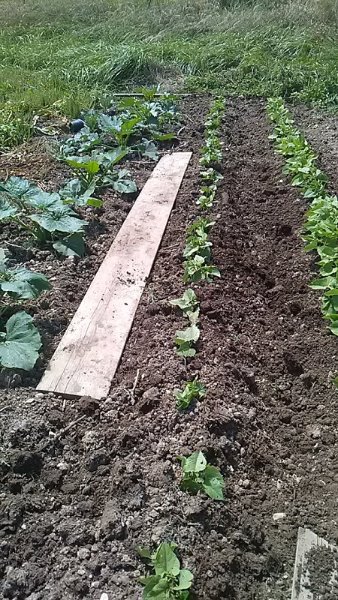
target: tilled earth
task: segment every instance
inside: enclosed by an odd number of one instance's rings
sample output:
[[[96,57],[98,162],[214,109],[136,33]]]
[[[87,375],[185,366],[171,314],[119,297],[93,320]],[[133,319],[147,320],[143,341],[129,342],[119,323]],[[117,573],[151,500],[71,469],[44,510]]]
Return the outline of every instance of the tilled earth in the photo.
[[[338,481],[337,436],[338,394],[331,382],[337,362],[337,340],[327,333],[320,312],[318,295],[306,286],[314,271],[313,257],[304,254],[299,234],[307,206],[281,174],[282,160],[274,154],[268,139],[270,131],[263,101],[228,101],[223,131],[224,148],[223,179],[214,208],[213,259],[223,274],[220,281],[195,287],[201,303],[201,336],[197,356],[186,365],[174,354],[173,334],[186,323],[167,301],[182,294],[182,252],[185,230],[196,214],[194,204],[198,191],[198,150],[203,138],[203,109],[197,101],[186,120],[187,133],[181,148],[194,150],[194,156],[176,203],[109,397],[102,403],[86,398],[77,401],[36,393],[33,388],[21,387],[3,390],[1,410],[2,488],[2,597],[20,600],[98,600],[106,593],[109,600],[138,600],[143,596],[138,580],[144,569],[136,550],[139,545],[155,548],[160,541],[175,540],[183,563],[195,573],[194,598],[209,600],[289,600],[298,526],[307,526],[333,543],[338,542],[337,507]],[[221,468],[226,480],[226,499],[223,504],[201,496],[192,497],[180,491],[178,456],[201,448],[211,462]],[[185,415],[177,412],[172,392],[197,373],[207,387],[207,396]],[[57,302],[56,331],[46,337],[46,358],[50,355],[85,289],[76,294],[58,326],[64,305],[50,292],[42,302],[50,302],[49,311]],[[91,267],[87,275],[90,280],[95,269]],[[322,155],[323,166],[330,156]]]

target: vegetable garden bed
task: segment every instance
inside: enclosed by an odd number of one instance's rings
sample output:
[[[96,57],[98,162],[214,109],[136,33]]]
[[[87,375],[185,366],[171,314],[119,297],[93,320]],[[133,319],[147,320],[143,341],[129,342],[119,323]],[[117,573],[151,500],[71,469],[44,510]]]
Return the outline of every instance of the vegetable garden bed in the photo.
[[[1,413],[3,425],[3,542],[4,597],[35,600],[71,600],[81,598],[112,600],[142,598],[139,577],[147,572],[137,552],[138,545],[154,551],[162,541],[175,541],[182,566],[194,574],[192,597],[208,600],[286,600],[290,595],[298,526],[308,526],[333,543],[338,539],[336,516],[337,479],[336,440],[338,395],[331,382],[336,369],[337,339],[326,330],[317,293],[307,286],[315,271],[312,255],[305,254],[299,234],[307,205],[282,173],[283,160],[275,154],[268,138],[272,128],[267,119],[265,102],[237,100],[227,102],[221,137],[223,143],[222,179],[207,216],[215,222],[209,234],[212,245],[212,263],[220,270],[221,278],[191,284],[198,297],[200,338],[195,343],[197,354],[186,360],[175,352],[174,337],[187,326],[186,316],[169,302],[184,294],[182,255],[187,229],[200,212],[196,202],[199,196],[199,151],[203,143],[208,100],[200,99],[185,101],[186,127],[179,148],[194,152],[141,303],[109,397],[101,403],[84,397],[78,402],[38,393],[26,386],[36,383],[40,368],[18,381],[19,387],[3,390]],[[49,357],[85,291],[129,205],[112,196],[112,207],[105,212],[106,231],[93,242],[93,254],[79,261],[67,259],[54,265],[47,255],[31,257],[33,268],[40,261],[55,278],[54,289],[39,300],[35,314],[47,340],[45,357]],[[219,467],[225,481],[224,501],[212,499],[206,494],[190,495],[179,487],[183,468],[177,458],[201,450],[210,464]],[[197,377],[205,389],[186,411],[176,410],[175,392]],[[140,181],[144,181],[149,166],[140,165]]]

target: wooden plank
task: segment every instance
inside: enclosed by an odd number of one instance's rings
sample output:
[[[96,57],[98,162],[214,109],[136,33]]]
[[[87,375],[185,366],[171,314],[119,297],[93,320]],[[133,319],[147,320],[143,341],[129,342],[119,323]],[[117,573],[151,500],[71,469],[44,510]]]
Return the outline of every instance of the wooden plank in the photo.
[[[155,258],[187,166],[191,157],[191,151],[165,155],[160,161],[149,178],[122,226],[62,339],[37,389],[43,391],[51,391],[70,396],[88,396],[98,399],[105,397],[108,393],[132,325],[135,313]]]
[[[322,568],[325,560],[328,568],[324,568],[325,577],[325,581],[319,581],[318,585],[323,588],[329,595],[334,592],[332,584],[336,581],[338,576],[337,567],[336,553],[338,549],[334,546],[329,544],[325,539],[319,537],[309,529],[299,528],[296,553],[291,600],[315,600],[317,593],[313,593],[313,585],[310,583],[312,579],[318,580],[318,575],[319,569],[314,568],[314,573],[311,574],[309,570],[309,553],[316,551],[315,559],[311,561],[320,564]],[[328,560],[324,557],[321,558],[321,549],[332,552],[332,560]]]

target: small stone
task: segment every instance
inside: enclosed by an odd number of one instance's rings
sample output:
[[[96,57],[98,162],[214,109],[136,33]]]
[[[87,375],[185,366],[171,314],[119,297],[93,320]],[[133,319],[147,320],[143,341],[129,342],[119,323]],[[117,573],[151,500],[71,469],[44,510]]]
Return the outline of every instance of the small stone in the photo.
[[[88,548],[84,547],[83,548],[79,548],[79,549],[77,552],[77,557],[81,560],[85,560],[89,558],[90,558],[90,552]]]
[[[280,513],[275,513],[274,512],[273,517],[272,517],[275,522],[279,521],[285,518],[286,517],[286,513],[282,513],[282,512]]]
[[[249,489],[251,484],[249,479],[246,479],[242,481],[242,484],[241,484],[244,489]]]
[[[109,600],[108,594],[104,593],[102,593],[100,597],[100,600]]]
[[[57,468],[60,470],[65,472],[68,471],[69,467],[69,465],[65,462],[61,462],[57,464]]]

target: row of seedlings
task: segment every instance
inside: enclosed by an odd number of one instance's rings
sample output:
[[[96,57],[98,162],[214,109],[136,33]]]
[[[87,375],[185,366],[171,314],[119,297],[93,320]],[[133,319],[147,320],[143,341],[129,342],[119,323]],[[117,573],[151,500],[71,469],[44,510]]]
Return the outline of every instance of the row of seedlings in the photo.
[[[196,219],[188,229],[185,248],[183,252],[184,268],[183,280],[185,284],[195,284],[201,281],[211,282],[214,277],[220,277],[220,272],[211,262],[211,252],[212,244],[208,236],[214,223],[207,215],[207,211],[212,208],[218,184],[222,177],[218,170],[222,157],[222,146],[219,135],[224,109],[224,99],[215,99],[205,122],[205,144],[201,150],[200,167],[201,165],[200,177],[202,184],[196,206],[204,213]],[[144,586],[143,596],[144,600],[153,598],[166,599],[188,600],[194,576],[188,569],[181,569],[179,560],[175,553],[176,544],[172,542],[165,542],[160,544],[155,553],[151,555],[148,550],[140,549],[140,555],[147,560],[154,573],[142,578],[141,582]],[[218,468],[208,463],[202,451],[196,451],[189,456],[180,458],[182,472],[181,489],[191,494],[204,493],[214,500],[223,500],[224,480]],[[187,328],[175,332],[175,345],[177,354],[185,360],[196,355],[196,344],[200,337],[199,319],[200,311],[198,298],[193,288],[188,287],[181,298],[170,301],[171,305],[180,309],[188,322]],[[195,402],[203,398],[207,392],[205,385],[197,378],[187,381],[183,389],[175,392],[176,406],[179,411],[187,410]]]
[[[0,182],[0,224],[28,239],[29,244],[47,249],[59,256],[82,258],[86,252],[85,234],[88,217],[103,206],[102,192],[109,187],[122,194],[135,194],[137,187],[123,163],[127,160],[138,159],[145,157],[156,161],[159,157],[157,143],[174,139],[178,121],[175,97],[167,95],[159,96],[156,89],[143,89],[143,98],[130,97],[122,100],[106,114],[93,110],[84,113],[81,118],[71,124],[74,134],[61,143],[57,157],[71,168],[73,177],[57,192],[49,193],[26,179],[14,176]],[[40,335],[30,315],[22,309],[21,302],[28,300],[34,300],[44,291],[52,288],[43,274],[32,272],[22,267],[15,269],[15,261],[0,248],[0,367],[30,371],[35,366],[42,344]]]
[[[328,187],[328,177],[317,167],[317,157],[300,131],[296,128],[289,112],[280,98],[271,98],[268,102],[268,114],[274,125],[274,132],[270,137],[274,142],[276,151],[285,157],[284,173],[292,176],[292,184],[300,189],[304,198],[310,201],[310,206],[306,214],[306,220],[303,227],[302,238],[306,244],[305,251],[317,252],[318,258],[317,264],[320,277],[316,278],[310,283],[310,287],[323,293],[321,306],[324,319],[328,322],[329,329],[334,335],[338,335],[338,197],[329,193]]]

